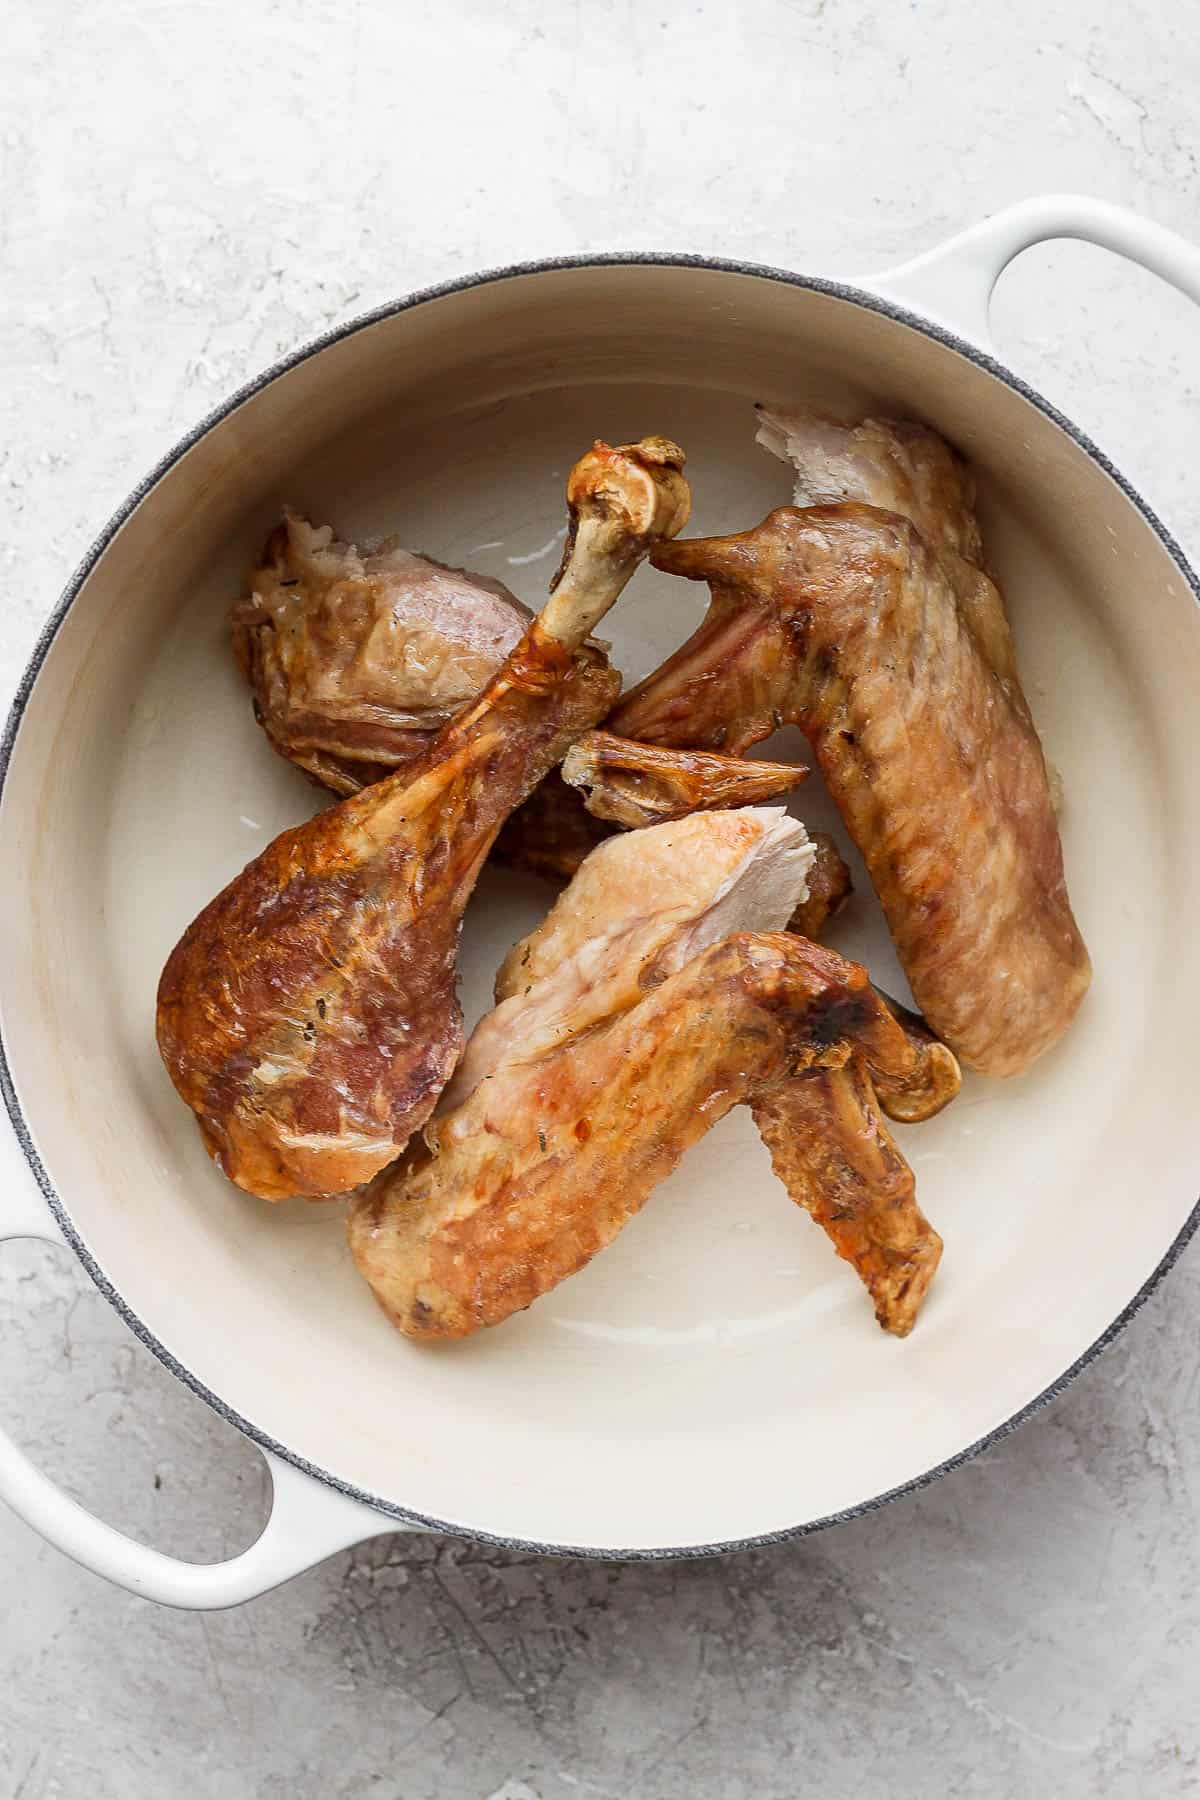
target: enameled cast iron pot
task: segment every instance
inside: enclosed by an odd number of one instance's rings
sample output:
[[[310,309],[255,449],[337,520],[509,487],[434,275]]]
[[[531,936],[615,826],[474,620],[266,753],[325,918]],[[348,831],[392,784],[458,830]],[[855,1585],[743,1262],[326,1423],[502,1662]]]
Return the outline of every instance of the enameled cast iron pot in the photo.
[[[634,254],[505,269],[418,294],[337,331],[269,371],[208,418],[139,486],[87,556],[42,636],[15,702],[0,756],[0,1081],[20,1146],[0,1190],[0,1236],[66,1240],[141,1340],[267,1454],[276,1491],[269,1525],[245,1555],[211,1567],[184,1565],[133,1543],[84,1512],[0,1440],[0,1496],[60,1548],[137,1593],[205,1608],[251,1597],[354,1540],[421,1525],[534,1548],[627,1558],[688,1555],[810,1531],[930,1480],[1024,1418],[1117,1332],[1194,1229],[1200,1177],[1193,1052],[1200,1005],[1200,784],[1197,773],[1200,624],[1196,578],[1157,518],[1094,446],[987,351],[987,303],[998,274],[1023,247],[1058,235],[1085,238],[1137,260],[1200,300],[1200,253],[1156,227],[1092,200],[1049,198],[1018,205],[911,265],[855,286],[699,258]],[[750,403],[761,397],[927,419],[979,472],[987,551],[1007,592],[1031,702],[1065,785],[1064,835],[1070,886],[1098,974],[1068,1041],[1020,1082],[972,1080],[954,1108],[903,1138],[947,1254],[922,1320],[907,1342],[881,1335],[858,1283],[778,1187],[744,1111],[714,1131],[609,1252],[525,1315],[464,1345],[431,1352],[395,1335],[350,1264],[338,1206],[262,1206],[221,1179],[159,1064],[152,1035],[155,979],[181,928],[242,863],[319,799],[263,742],[227,646],[226,607],[285,498],[350,537],[396,530],[407,545],[502,576],[535,606],[557,558],[566,468],[591,441],[666,432],[687,447],[698,534],[744,528],[788,496],[785,470],[754,447]],[[605,625],[628,676],[640,676],[691,629],[704,591],[645,571]],[[467,919],[463,987],[469,1015],[481,1007],[500,954],[546,903],[532,882],[489,874]],[[891,985],[900,981],[869,894],[836,940]],[[796,809],[819,824],[823,801],[810,787]]]

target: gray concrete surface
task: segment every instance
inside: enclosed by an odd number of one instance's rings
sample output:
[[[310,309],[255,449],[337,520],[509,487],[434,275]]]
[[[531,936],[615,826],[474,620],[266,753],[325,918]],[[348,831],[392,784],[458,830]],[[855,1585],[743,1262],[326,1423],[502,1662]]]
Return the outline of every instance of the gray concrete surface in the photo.
[[[1121,200],[1196,237],[1199,45],[1189,6],[1157,0],[1137,9],[1054,0],[969,8],[942,0],[745,0],[741,6],[445,0],[442,5],[23,0],[6,13],[1,98],[0,683],[12,686],[39,624],[82,548],[139,475],[207,407],[283,349],[399,290],[514,257],[591,248],[675,246],[845,273],[886,265],[1022,194],[1071,186]],[[165,1613],[103,1586],[0,1515],[0,1796],[140,1800],[141,1796],[507,1800],[962,1796],[1164,1800],[1200,1790],[1200,1348],[1200,1252],[1192,1252],[1115,1346],[1059,1401],[1000,1448],[916,1498],[803,1544],[702,1565],[617,1568],[546,1562],[441,1540],[388,1539],[341,1557],[246,1610],[205,1619]],[[258,1456],[143,1353],[68,1258],[25,1245],[0,1253],[0,1409],[49,1472],[117,1524],[182,1555],[223,1555],[252,1539],[266,1505]],[[1198,316],[1173,293],[1096,251],[1059,245],[1030,254],[1003,279],[994,317],[1001,349],[1106,444],[1200,553]]]

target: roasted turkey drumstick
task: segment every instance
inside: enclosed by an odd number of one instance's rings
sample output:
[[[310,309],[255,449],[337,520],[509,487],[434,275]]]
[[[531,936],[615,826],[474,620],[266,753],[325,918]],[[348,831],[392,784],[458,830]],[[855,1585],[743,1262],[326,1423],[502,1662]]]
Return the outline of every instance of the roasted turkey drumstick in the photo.
[[[576,1271],[613,1238],[695,1141],[735,1104],[752,1103],[789,1191],[824,1227],[861,1275],[888,1330],[908,1331],[940,1255],[940,1241],[916,1207],[911,1176],[873,1104],[871,1070],[897,1087],[928,1088],[927,1047],[906,1035],[870,987],[864,971],[796,936],[739,930],[750,917],[777,926],[794,910],[810,858],[802,826],[778,812],[703,814],[609,841],[594,852],[540,929],[510,954],[496,983],[500,1005],[478,1025],[456,1077],[423,1137],[356,1202],[349,1229],[354,1256],[388,1315],[409,1336],[456,1338],[505,1319]],[[788,1144],[787,1107],[822,1146]]]
[[[420,756],[443,723],[478,693],[525,630],[531,615],[500,583],[411,553],[389,540],[364,554],[289,511],[271,536],[250,582],[250,594],[236,603],[230,616],[235,653],[253,691],[256,714],[273,748],[318,782],[339,795],[351,795]],[[584,804],[556,778],[543,782],[535,811],[522,807],[503,825],[496,853],[500,859],[556,881],[569,880],[590,850],[612,832],[707,808],[751,805],[781,794],[805,778],[806,768],[639,744],[597,731],[573,745],[564,771],[573,787],[586,790]],[[827,837],[816,836],[824,867],[809,899],[823,921],[849,891],[848,871]],[[800,920],[794,928],[819,935]]]
[[[256,715],[274,749],[339,796],[351,795],[420,756],[442,725],[480,692],[529,624],[530,613],[500,582],[414,554],[391,539],[363,552],[287,510],[230,616],[235,654],[253,692]],[[558,882],[571,878],[591,849],[619,826],[627,829],[703,809],[758,804],[804,780],[806,768],[634,743],[608,732],[587,733],[572,749],[563,770],[568,783],[586,795],[582,802],[554,774],[505,822],[493,851],[496,858]],[[849,892],[849,874],[829,839],[816,834],[821,865],[810,885],[810,900],[792,926],[812,937]]]
[[[577,464],[569,477],[570,544],[551,599],[475,702],[444,726],[415,762],[278,838],[202,912],[170,955],[159,986],[157,1038],[176,1089],[197,1115],[207,1147],[232,1181],[265,1199],[336,1194],[357,1186],[393,1160],[429,1114],[462,1049],[462,1023],[455,991],[455,963],[462,912],[498,826],[573,742],[610,707],[619,681],[600,650],[584,642],[652,545],[683,526],[689,502],[681,451],[664,439],[614,449],[600,443]]]

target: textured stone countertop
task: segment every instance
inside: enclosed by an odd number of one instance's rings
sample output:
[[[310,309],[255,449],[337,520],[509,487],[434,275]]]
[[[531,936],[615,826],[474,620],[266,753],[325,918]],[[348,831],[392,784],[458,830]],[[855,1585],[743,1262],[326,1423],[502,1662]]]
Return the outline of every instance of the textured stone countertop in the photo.
[[[179,433],[236,385],[304,338],[412,287],[518,257],[616,247],[682,248],[840,274],[887,266],[1018,197],[1058,187],[1094,191],[1198,237],[1200,36],[1179,0],[1125,9],[1054,0],[971,8],[937,0],[745,0],[738,6],[623,0],[443,0],[442,5],[208,0],[19,0],[6,14],[2,118],[0,685],[8,697],[41,622],[82,550],[132,485]],[[583,1566],[432,1539],[387,1538],[335,1559],[255,1605],[207,1618],[156,1610],[83,1573],[0,1513],[0,1795],[397,1800],[732,1800],[1182,1796],[1200,1790],[1200,1251],[1192,1248],[1118,1342],[1057,1402],[979,1461],[877,1515],[788,1547],[685,1566]],[[4,1420],[46,1469],[112,1521],[182,1554],[213,1558],[248,1542],[265,1510],[258,1454],[143,1352],[71,1259],[27,1245],[0,1253],[0,1390]],[[1096,435],[1200,553],[1200,315],[1148,276],[1090,248],[1062,244],[1028,254],[1001,281],[993,319],[1000,350]]]

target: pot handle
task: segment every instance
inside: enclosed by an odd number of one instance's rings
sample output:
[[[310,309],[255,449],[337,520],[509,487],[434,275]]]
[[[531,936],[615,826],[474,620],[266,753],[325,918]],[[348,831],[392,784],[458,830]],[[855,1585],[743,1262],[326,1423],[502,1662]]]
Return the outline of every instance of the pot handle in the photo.
[[[146,1599],[182,1608],[208,1610],[234,1606],[264,1593],[346,1547],[383,1533],[405,1528],[394,1519],[308,1475],[268,1450],[263,1452],[271,1474],[273,1494],[270,1516],[258,1540],[236,1558],[212,1564],[190,1564],[143,1545],[98,1519],[57,1487],[0,1427],[0,1498],[36,1532],[85,1568]],[[25,1237],[64,1247],[69,1243],[6,1128],[1,1124],[0,1242]]]
[[[996,281],[1010,262],[1023,251],[1041,242],[1062,238],[1082,240],[1113,251],[1158,275],[1200,304],[1200,249],[1176,234],[1124,208],[1091,197],[1061,193],[1020,201],[952,238],[939,247],[893,269],[866,278],[858,285],[909,307],[984,347],[990,344],[989,307]]]

